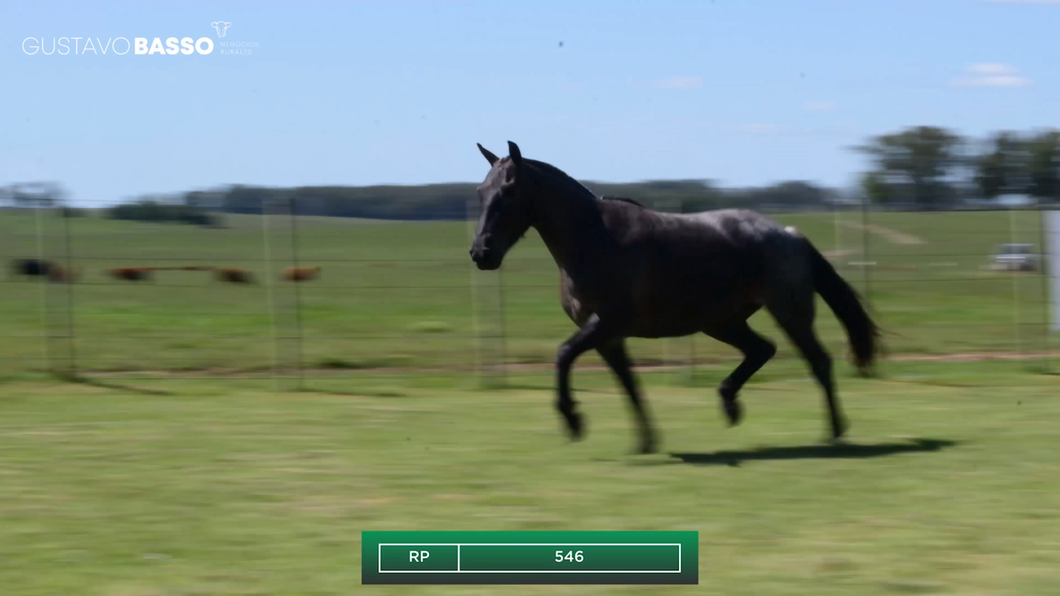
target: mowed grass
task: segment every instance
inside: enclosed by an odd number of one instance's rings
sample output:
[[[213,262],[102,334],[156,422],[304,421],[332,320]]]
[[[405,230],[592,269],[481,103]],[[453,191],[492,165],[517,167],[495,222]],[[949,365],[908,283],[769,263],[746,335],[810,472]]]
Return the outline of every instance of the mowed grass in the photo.
[[[64,220],[48,216],[39,221],[44,256],[62,261],[68,250],[83,276],[77,285],[41,284],[4,277],[0,305],[0,375],[43,369],[47,358],[75,358],[81,371],[263,371],[275,365],[341,369],[472,366],[477,360],[548,364],[573,327],[558,305],[557,268],[533,230],[510,254],[501,273],[472,271],[467,255],[468,225],[464,222],[379,222],[312,217],[297,218],[295,239],[290,218],[227,215],[228,229],[111,221],[93,217]],[[842,274],[869,298],[893,354],[1033,350],[1045,349],[1045,282],[1039,275],[999,273],[983,269],[996,245],[1013,240],[1040,245],[1039,216],[1032,212],[925,213],[872,213],[866,233],[860,212],[776,215],[777,221],[798,227],[830,256]],[[693,339],[632,341],[632,352],[639,363],[734,359],[736,351],[704,336]],[[108,267],[206,265],[249,268],[261,284],[242,286],[212,282],[206,272],[160,272],[154,283],[128,283],[106,277]],[[38,255],[37,221],[32,213],[0,212],[0,259]],[[845,339],[831,312],[820,302],[818,331],[835,355],[846,353]],[[322,279],[297,286],[277,280],[280,269],[295,262],[324,267]],[[779,342],[781,358],[795,355],[766,312],[760,312],[751,323]],[[69,248],[63,231],[69,223]],[[44,336],[55,336],[48,349]]]
[[[1060,584],[1060,470],[1055,429],[1060,410],[1054,377],[1023,374],[1011,363],[894,365],[885,380],[850,380],[841,369],[840,389],[853,426],[848,446],[824,446],[822,401],[815,385],[804,379],[761,380],[746,387],[748,417],[740,428],[725,429],[711,389],[670,387],[660,375],[645,375],[649,400],[662,433],[664,454],[630,457],[631,425],[623,400],[605,373],[579,372],[575,379],[590,431],[584,443],[567,443],[553,411],[550,377],[524,376],[521,389],[493,392],[468,390],[466,379],[457,375],[411,376],[352,391],[345,380],[322,381],[314,393],[278,394],[264,381],[143,380],[126,387],[17,382],[0,385],[0,577],[3,595],[159,596],[201,594],[644,594],[821,595],[972,594],[1053,595]],[[685,587],[377,587],[360,585],[360,532],[366,530],[696,530],[700,537],[700,585]],[[720,368],[702,371],[714,383],[728,371]]]

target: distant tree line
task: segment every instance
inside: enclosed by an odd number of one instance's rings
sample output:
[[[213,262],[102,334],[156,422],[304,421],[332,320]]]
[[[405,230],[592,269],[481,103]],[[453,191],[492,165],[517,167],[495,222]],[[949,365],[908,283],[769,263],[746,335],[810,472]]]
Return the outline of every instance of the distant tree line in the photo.
[[[943,127],[919,126],[872,138],[854,149],[871,158],[871,167],[854,190],[841,191],[804,181],[790,181],[763,187],[736,189],[720,187],[710,180],[668,180],[627,183],[584,182],[595,194],[629,197],[657,210],[692,212],[730,207],[770,210],[820,209],[836,203],[869,201],[875,203],[935,209],[970,203],[996,201],[1004,195],[1022,195],[1038,202],[1060,202],[1060,131],[998,132],[984,139],[965,138]],[[106,210],[107,217],[118,219],[216,225],[218,213],[261,214],[266,208],[272,212],[337,217],[407,220],[450,220],[467,218],[469,206],[475,206],[477,182],[410,186],[390,185],[364,186],[314,186],[283,188],[236,185],[220,189],[194,191],[172,196],[150,196]],[[45,198],[10,192],[0,200],[17,207],[60,205]]]
[[[119,205],[106,209],[106,217],[117,220],[125,220],[162,223],[166,222],[208,226],[217,224],[216,217],[197,208],[186,204],[171,204],[148,200],[143,200]]]
[[[1060,201],[1060,131],[1050,130],[1021,133],[1006,131],[995,133],[984,139],[968,139],[944,128],[920,126],[876,137],[857,149],[872,158],[873,168],[860,179],[863,196],[876,203],[894,203],[934,208],[956,203],[974,201],[993,202],[1005,195],[1021,195],[1040,203]]]
[[[870,157],[872,169],[864,174],[858,187],[846,192],[804,181],[790,181],[762,187],[735,189],[721,187],[709,180],[669,180],[628,183],[582,182],[597,195],[627,196],[657,210],[693,212],[730,207],[770,210],[820,209],[836,203],[865,201],[931,209],[952,207],[958,204],[995,201],[1003,195],[1023,195],[1038,202],[1060,202],[1060,131],[998,132],[985,139],[966,138],[942,127],[919,126],[872,138],[854,149]],[[477,182],[413,186],[301,187],[291,189],[237,186],[218,191],[198,191],[184,194],[184,203],[202,210],[238,213],[261,213],[264,204],[292,205],[296,214],[341,217],[426,220],[466,218],[469,201],[474,201]]]
[[[450,183],[413,186],[371,186],[357,187],[335,186],[280,188],[236,186],[223,190],[189,192],[182,196],[182,204],[203,212],[259,214],[266,208],[275,213],[286,213],[291,209],[299,215],[405,220],[453,220],[467,218],[469,206],[475,209],[477,183]],[[803,181],[787,182],[766,187],[745,189],[724,189],[702,180],[671,180],[619,184],[615,183],[583,182],[596,194],[629,197],[658,210],[691,212],[735,206],[760,209],[776,208],[789,209],[818,207],[841,199],[838,191]]]

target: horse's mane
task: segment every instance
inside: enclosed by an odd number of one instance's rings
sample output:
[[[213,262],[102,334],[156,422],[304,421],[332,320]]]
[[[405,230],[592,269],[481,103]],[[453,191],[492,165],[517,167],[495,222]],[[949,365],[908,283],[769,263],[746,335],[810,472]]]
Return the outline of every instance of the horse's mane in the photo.
[[[525,162],[531,165],[542,174],[552,178],[561,185],[566,187],[566,190],[574,194],[579,194],[587,198],[595,198],[596,195],[588,188],[558,168],[550,164],[536,160],[524,159]]]
[[[558,179],[573,192],[577,192],[584,195],[595,197],[596,195],[584,185],[558,168],[550,164],[536,160],[525,159],[525,161],[531,164],[542,173]],[[603,195],[599,200],[612,201],[619,201],[635,205],[642,208],[646,208],[645,206],[632,198],[609,195]]]
[[[618,201],[628,203],[637,206],[641,208],[646,208],[646,206],[639,202],[631,198],[625,197],[621,197],[610,195],[605,195],[600,198],[603,200]]]

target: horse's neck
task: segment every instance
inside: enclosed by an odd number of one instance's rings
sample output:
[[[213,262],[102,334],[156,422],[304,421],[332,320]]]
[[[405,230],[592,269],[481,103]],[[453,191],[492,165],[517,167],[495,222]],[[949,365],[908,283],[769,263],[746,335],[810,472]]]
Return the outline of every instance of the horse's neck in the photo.
[[[595,199],[590,197],[587,201],[573,200],[565,204],[555,206],[545,205],[536,221],[535,226],[558,266],[569,273],[573,273],[589,258],[595,260],[595,253],[606,251],[610,245],[606,240],[607,231]],[[565,201],[563,197],[555,196],[554,201]]]

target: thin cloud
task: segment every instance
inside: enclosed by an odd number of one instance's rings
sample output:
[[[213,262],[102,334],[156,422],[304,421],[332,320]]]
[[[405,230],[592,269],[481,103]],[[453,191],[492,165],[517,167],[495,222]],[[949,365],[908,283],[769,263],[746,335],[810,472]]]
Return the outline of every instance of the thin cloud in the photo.
[[[776,125],[765,123],[750,123],[746,124],[738,124],[731,127],[733,131],[750,134],[771,134],[775,133],[779,130]]]
[[[696,89],[703,88],[703,81],[702,77],[696,76],[689,76],[687,77],[677,77],[653,81],[648,84],[648,87],[662,89]]]
[[[837,104],[835,102],[827,101],[813,101],[805,104],[805,109],[813,111],[829,111],[833,110],[837,108]]]
[[[966,68],[964,74],[951,82],[952,86],[969,88],[973,87],[984,88],[1017,88],[1028,87],[1033,84],[1032,80],[1024,75],[1015,67],[1000,63],[977,63]]]
[[[731,132],[742,134],[760,136],[807,137],[846,137],[863,135],[864,131],[852,126],[843,124],[823,127],[797,127],[767,123],[743,123],[724,125],[722,129]]]

